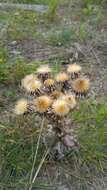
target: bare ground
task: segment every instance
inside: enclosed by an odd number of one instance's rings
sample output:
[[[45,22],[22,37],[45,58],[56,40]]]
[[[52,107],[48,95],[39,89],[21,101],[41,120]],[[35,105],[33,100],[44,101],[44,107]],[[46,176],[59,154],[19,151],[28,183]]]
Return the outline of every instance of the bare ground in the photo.
[[[70,60],[72,60],[83,66],[83,72],[87,74],[91,81],[92,87],[92,95],[96,97],[102,97],[107,95],[107,42],[103,42],[94,46],[93,46],[89,43],[82,45],[78,43],[74,43],[72,47],[67,48],[61,47],[53,47],[45,44],[45,45],[40,43],[36,40],[22,40],[24,41],[19,41],[14,45],[9,46],[9,51],[11,52],[14,50],[19,53],[26,58],[28,62],[31,61],[47,61],[55,59],[62,59],[62,64],[66,65],[66,64],[70,63]]]

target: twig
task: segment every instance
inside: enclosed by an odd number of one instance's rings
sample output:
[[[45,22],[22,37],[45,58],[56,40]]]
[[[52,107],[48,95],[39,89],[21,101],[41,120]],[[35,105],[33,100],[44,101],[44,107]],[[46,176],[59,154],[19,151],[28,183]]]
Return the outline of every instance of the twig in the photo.
[[[38,138],[37,145],[36,149],[33,163],[30,176],[30,180],[29,184],[31,184],[33,173],[36,161],[38,151],[41,137],[42,132],[44,125],[44,116],[41,124],[40,133]]]
[[[29,188],[29,190],[31,190],[34,183],[36,179],[41,168],[44,162],[47,155],[49,154],[50,148],[48,148],[46,152],[44,154],[39,165],[37,170],[35,174],[33,179]]]
[[[94,50],[93,47],[91,50],[94,56],[97,61],[98,64],[101,64],[101,62]]]

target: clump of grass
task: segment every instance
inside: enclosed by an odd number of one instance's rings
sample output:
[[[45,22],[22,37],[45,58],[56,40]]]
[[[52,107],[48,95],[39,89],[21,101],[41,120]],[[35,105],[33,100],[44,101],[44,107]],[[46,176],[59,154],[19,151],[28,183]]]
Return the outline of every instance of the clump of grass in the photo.
[[[12,60],[12,64],[1,64],[0,67],[0,80],[1,84],[15,85],[20,84],[21,79],[26,75],[36,71],[37,66],[41,64],[45,64],[45,62],[41,63],[43,62],[33,62],[29,64],[28,65],[24,59],[19,57],[20,58],[14,58],[16,59]]]
[[[23,39],[27,37],[30,38],[33,36],[34,38],[37,34],[38,35],[36,28],[38,21],[38,17],[37,13],[30,11],[24,11],[16,10],[18,11],[13,11],[11,15],[11,17],[9,21],[9,25],[7,31],[8,29],[7,33],[9,38],[13,40],[19,39]]]
[[[93,4],[103,4],[104,2],[104,0],[83,0],[83,1],[85,5],[85,6]]]
[[[65,154],[65,158],[58,162],[52,160],[53,165],[57,166],[57,170],[62,168],[63,173],[69,175],[67,182],[76,188],[80,188],[80,184],[86,188],[90,185],[93,186],[91,181],[92,177],[96,178],[100,174],[102,176],[107,163],[107,159],[106,152],[107,148],[106,129],[107,103],[107,97],[101,102],[93,100],[87,101],[85,103],[81,102],[79,110],[74,110],[71,115],[72,119],[74,120],[76,125],[79,125],[79,128],[76,129],[76,134],[77,134],[80,146],[79,150],[69,151]],[[0,185],[7,190],[10,188],[16,190],[20,188],[26,189],[26,184],[29,180],[28,176],[30,175],[29,171],[31,171],[34,154],[34,150],[36,150],[37,140],[38,135],[40,130],[38,127],[39,123],[37,123],[37,119],[34,114],[26,117],[12,117],[9,124],[5,126],[5,122],[0,124],[0,140],[1,146],[0,150],[1,156],[0,158],[1,160],[0,164],[1,170],[0,180],[2,181]],[[55,184],[53,184],[53,188],[49,183],[50,179],[43,182],[43,178],[42,181],[40,180],[38,185],[37,179],[33,185],[33,187],[37,188],[41,188],[45,189],[50,188],[50,189],[54,188]],[[42,156],[43,150],[45,148],[42,142],[42,137],[41,139],[37,156],[35,164],[36,169]],[[47,162],[46,169],[51,161],[47,159],[45,165]]]
[[[99,7],[101,6],[97,6],[90,4],[86,4],[88,5],[84,8],[83,9],[82,11],[85,16],[86,16],[85,19],[87,19],[87,15],[90,19],[90,22],[97,25],[98,23],[102,24],[100,23],[103,22],[104,17],[103,13],[102,8]]]
[[[91,104],[89,100],[84,106],[82,102],[81,105],[81,113],[80,111],[72,113],[74,114],[73,116],[75,120],[79,125],[80,127],[77,131],[80,143],[80,149],[78,157],[78,159],[82,159],[82,162],[84,162],[90,170],[90,166],[91,168],[93,164],[94,167],[96,167],[96,172],[97,172],[106,166],[107,161],[106,160],[106,149],[107,145],[106,134],[106,116],[107,112],[106,103],[106,98],[105,101],[101,103],[93,101]],[[84,116],[84,113],[88,113],[86,114]]]
[[[75,124],[79,126],[76,130],[76,134],[77,134],[80,146],[78,150],[71,151],[67,153],[65,153],[65,160],[61,160],[61,164],[59,163],[57,167],[62,168],[64,174],[69,173],[68,183],[75,189],[77,189],[81,187],[86,189],[90,189],[90,186],[94,188],[93,182],[91,180],[92,178],[96,178],[96,185],[98,182],[100,187],[99,176],[101,179],[101,183],[104,182],[106,188],[106,183],[103,177],[107,174],[106,173],[105,169],[107,164],[107,155],[106,157],[107,152],[106,125],[107,105],[106,101],[107,97],[103,99],[105,100],[99,101],[101,102],[90,99],[84,103],[82,101],[80,104],[80,109],[75,111],[71,113],[71,116]]]
[[[27,72],[28,69],[26,63],[25,64],[24,60],[18,59],[16,59],[14,63],[15,64],[10,65],[6,65],[8,64],[1,66],[1,71],[0,69],[1,75],[0,81],[3,83],[8,84],[18,84],[19,82],[24,76]]]
[[[45,0],[10,0],[11,3],[21,3],[34,4],[47,4],[51,1],[47,0],[43,1]],[[4,0],[4,2],[8,2],[8,0]]]
[[[0,45],[0,66],[3,64],[5,64],[7,60],[8,56],[8,52],[6,48],[2,42]]]
[[[73,116],[75,120],[80,126],[80,127],[78,130],[79,140],[80,138],[81,144],[81,148],[82,158],[88,162],[89,161],[95,162],[98,163],[99,159],[101,162],[101,160],[106,162],[106,152],[105,148],[107,144],[106,137],[106,130],[105,126],[106,122],[106,116],[107,112],[106,103],[106,99],[100,103],[93,100],[91,104],[88,100],[84,106],[82,102],[80,106],[81,107],[81,111],[76,112],[72,113],[74,114]],[[84,113],[88,113],[86,114],[84,116]],[[85,149],[85,153],[84,151]]]
[[[49,7],[47,15],[47,17],[49,21],[53,21],[55,19],[56,15],[56,13],[58,2],[57,0],[50,0]]]
[[[83,7],[83,12],[84,14],[90,16],[88,15],[92,15],[94,11],[93,7],[89,4],[84,8]]]
[[[80,40],[81,41],[85,41],[88,35],[87,33],[86,26],[84,23],[81,23],[79,29],[78,33],[78,37]]]
[[[26,179],[26,175],[30,170],[32,166],[33,154],[32,150],[36,148],[37,140],[37,138],[39,130],[36,124],[34,115],[33,115],[26,118],[26,123],[24,118],[20,116],[20,118],[14,117],[10,118],[10,123],[7,125],[3,123],[3,125],[0,121],[0,143],[3,145],[4,149],[0,148],[0,152],[1,156],[0,159],[1,163],[0,165],[1,171],[0,178],[2,182],[0,185],[8,189],[9,188],[13,189],[21,187],[25,188],[27,182]],[[38,165],[38,164],[40,157],[40,155],[38,151],[38,156],[36,164]],[[21,181],[21,177],[23,182],[21,182],[21,183],[16,180],[20,179]],[[42,146],[40,144],[39,149],[40,151]],[[31,124],[32,128],[28,128]],[[7,173],[4,172],[8,169]]]
[[[49,32],[46,40],[48,44],[49,43],[50,45],[57,46],[66,46],[70,44],[73,38],[74,40],[75,38],[74,32],[70,29],[64,29],[61,31],[55,31]]]

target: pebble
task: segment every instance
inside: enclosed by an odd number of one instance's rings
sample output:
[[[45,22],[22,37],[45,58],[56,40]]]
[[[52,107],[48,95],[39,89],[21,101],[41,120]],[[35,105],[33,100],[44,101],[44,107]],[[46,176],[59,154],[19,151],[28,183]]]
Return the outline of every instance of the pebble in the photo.
[[[14,45],[18,44],[17,43],[17,41],[13,41],[9,44]]]
[[[9,53],[16,55],[20,55],[21,53],[22,52],[15,50],[13,50]]]

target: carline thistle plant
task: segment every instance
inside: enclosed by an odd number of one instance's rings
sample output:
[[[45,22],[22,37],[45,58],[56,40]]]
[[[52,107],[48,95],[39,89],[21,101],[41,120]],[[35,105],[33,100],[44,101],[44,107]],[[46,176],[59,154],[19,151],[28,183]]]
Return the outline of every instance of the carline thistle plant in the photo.
[[[70,114],[69,113],[75,109],[77,105],[78,99],[86,97],[89,91],[90,87],[90,83],[89,79],[85,77],[81,74],[82,69],[80,65],[76,64],[72,64],[67,66],[65,72],[61,72],[54,75],[52,72],[52,68],[47,65],[40,66],[37,70],[36,74],[32,74],[25,76],[25,78],[21,80],[21,85],[25,92],[33,98],[31,98],[25,99],[23,98],[17,101],[17,102],[14,109],[15,114],[20,115],[22,115],[36,113],[42,117],[42,116],[46,118],[49,124],[51,124],[53,130],[55,134],[55,137],[60,141],[67,147],[71,147],[72,148],[78,145],[77,138],[76,140],[75,136],[72,131],[72,125],[67,123],[69,123],[70,117],[69,119]]]

